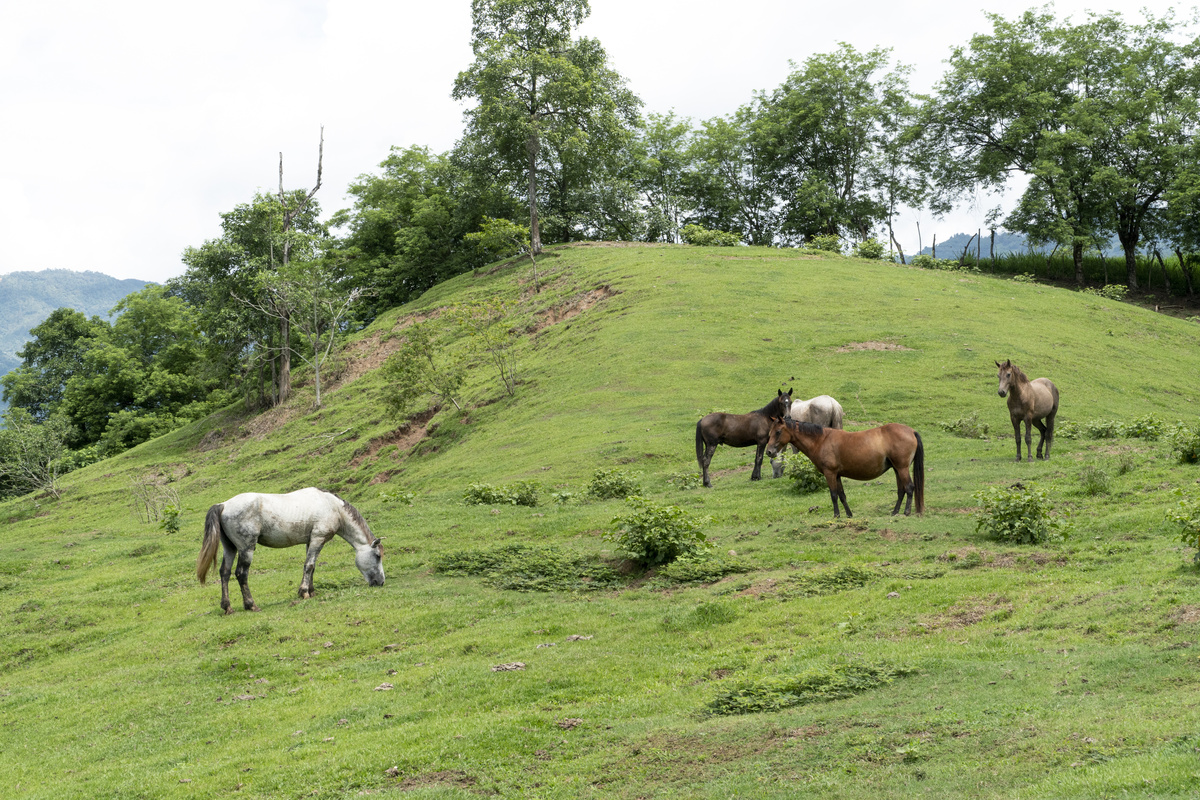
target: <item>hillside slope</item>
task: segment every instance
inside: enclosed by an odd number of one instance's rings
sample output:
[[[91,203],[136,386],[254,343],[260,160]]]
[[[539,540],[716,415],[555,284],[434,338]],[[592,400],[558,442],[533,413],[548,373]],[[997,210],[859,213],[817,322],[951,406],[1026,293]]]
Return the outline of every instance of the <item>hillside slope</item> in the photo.
[[[253,415],[235,408],[66,477],[62,501],[28,498],[0,504],[0,749],[0,792],[29,796],[204,797],[236,790],[248,797],[339,797],[392,790],[409,796],[678,797],[1008,797],[1187,796],[1200,790],[1193,760],[1200,578],[1163,512],[1200,481],[1196,467],[1175,464],[1162,441],[1059,439],[1053,461],[1018,464],[993,362],[1007,358],[1060,387],[1060,424],[1146,417],[1195,423],[1200,395],[1200,326],[1101,298],[1032,284],[769,249],[578,245],[554,249],[538,263],[543,290],[535,295],[527,261],[457,277],[380,319],[350,346],[315,412],[311,385],[284,407]],[[717,449],[713,490],[693,489],[695,421],[710,410],[751,411],[783,389],[838,397],[853,427],[903,421],[923,434],[928,472],[926,516],[890,518],[894,481],[846,482],[854,519],[832,522],[827,493],[799,496],[786,481],[747,481],[753,450]],[[288,491],[308,484],[334,490],[356,505],[385,542],[386,586],[366,587],[345,544],[331,541],[316,569],[317,599],[296,601],[303,551],[258,549],[249,579],[262,612],[220,615],[218,586],[197,584],[194,567],[205,509],[241,491]],[[506,396],[484,360],[470,370],[462,415],[447,407],[402,424],[385,411],[379,365],[415,318],[438,324],[446,304],[500,297],[512,303],[520,337],[516,396]],[[602,535],[627,508],[620,500],[588,500],[587,485],[597,468],[619,468],[638,480],[646,497],[700,517],[730,576],[683,570],[641,573]],[[975,529],[976,490],[1020,482],[1042,488],[1073,530],[1065,543],[1005,545]],[[135,488],[180,496],[183,530],[170,535],[130,510]],[[538,481],[539,507],[463,504],[469,485]],[[987,439],[960,439],[939,426],[973,414],[992,429]],[[1103,492],[1081,491],[1084,475],[1105,473]],[[736,703],[750,703],[759,713],[725,714]]]

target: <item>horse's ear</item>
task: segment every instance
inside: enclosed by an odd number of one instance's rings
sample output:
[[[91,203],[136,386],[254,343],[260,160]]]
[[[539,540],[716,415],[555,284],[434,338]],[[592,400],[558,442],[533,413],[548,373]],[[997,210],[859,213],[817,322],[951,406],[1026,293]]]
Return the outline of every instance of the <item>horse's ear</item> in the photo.
[[[1004,365],[1002,365],[1006,367],[1010,367],[1012,366],[1011,361],[1011,359],[1006,359],[1006,361]]]
[[[995,364],[998,368],[1003,366],[997,361],[994,361]]]
[[[792,396],[793,390],[792,388],[789,388],[789,392],[788,390],[787,395],[789,398]]]

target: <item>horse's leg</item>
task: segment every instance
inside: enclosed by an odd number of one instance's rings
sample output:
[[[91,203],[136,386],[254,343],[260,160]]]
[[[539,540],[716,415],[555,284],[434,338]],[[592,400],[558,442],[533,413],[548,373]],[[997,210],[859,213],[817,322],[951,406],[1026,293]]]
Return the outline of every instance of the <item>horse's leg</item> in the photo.
[[[756,446],[756,452],[754,466],[750,480],[753,481],[761,479],[761,467],[765,451],[766,443],[764,442]]]
[[[891,515],[895,516],[898,513],[902,500],[907,499],[904,512],[905,516],[910,516],[915,487],[909,468],[895,469],[897,484],[897,500]]]
[[[1051,413],[1046,416],[1044,421],[1046,426],[1046,438],[1045,459],[1050,461],[1050,451],[1054,436],[1055,419],[1057,411],[1056,407]]]
[[[249,611],[260,611],[253,600],[248,584],[248,575],[253,555],[253,549],[246,549],[239,552],[238,557],[237,566],[235,574],[239,583],[243,598],[244,608]]]
[[[1032,442],[1032,431],[1031,418],[1026,416],[1025,423],[1025,440],[1027,461],[1030,462],[1034,461]]]
[[[317,560],[324,543],[322,539],[311,540],[308,548],[298,595],[300,599],[308,599],[314,596],[313,585],[313,576]]]
[[[230,614],[232,611],[229,595],[229,579],[232,572],[234,560],[236,556],[236,551],[229,547],[223,545],[223,555],[220,570],[221,585],[222,593],[221,606],[225,614]]]
[[[715,451],[716,444],[707,444],[706,442],[700,463],[703,481],[703,486],[710,488],[712,487],[708,472],[712,457]]]
[[[1041,420],[1035,419],[1032,421],[1034,426],[1039,430],[1040,436],[1037,448],[1037,459],[1043,459],[1043,447],[1046,445],[1047,439],[1046,427]],[[1048,447],[1046,447],[1047,453],[1048,455]]]
[[[1018,462],[1022,461],[1021,452],[1021,432],[1020,428],[1021,422],[1021,418],[1013,416],[1011,419],[1013,425],[1017,451],[1016,460]]]
[[[853,515],[846,500],[846,496],[843,483],[841,477],[837,476],[837,489],[838,495],[845,510],[847,518],[851,518]],[[836,510],[836,500],[835,502],[835,512]]]
[[[840,517],[840,512],[838,504],[839,500],[839,494],[838,479],[835,474],[826,473],[825,476],[830,493],[833,506],[833,511],[835,519]]]

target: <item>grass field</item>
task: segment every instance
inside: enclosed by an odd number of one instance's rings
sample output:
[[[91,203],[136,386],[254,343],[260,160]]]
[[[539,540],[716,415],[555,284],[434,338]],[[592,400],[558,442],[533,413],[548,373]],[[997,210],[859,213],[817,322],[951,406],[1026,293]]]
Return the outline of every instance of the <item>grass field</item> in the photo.
[[[1200,786],[1200,574],[1165,514],[1179,496],[1200,496],[1200,468],[1178,464],[1160,439],[1057,439],[1051,462],[1017,463],[1004,401],[996,396],[995,360],[1009,359],[1061,389],[1060,425],[1146,417],[1196,424],[1200,398],[1200,326],[1120,302],[1037,284],[770,249],[576,245],[553,250],[539,263],[540,295],[521,261],[457,278],[382,318],[352,344],[316,412],[310,384],[285,407],[255,415],[236,408],[66,477],[62,500],[27,497],[0,506],[0,796],[47,798],[351,797],[637,797],[1006,798],[1197,797]],[[834,521],[827,492],[799,495],[787,480],[748,481],[753,449],[717,448],[713,489],[695,489],[694,422],[710,410],[752,411],[783,389],[838,397],[853,428],[900,421],[920,430],[926,446],[926,516],[892,518],[893,477],[845,486],[854,519]],[[335,490],[361,510],[385,546],[386,586],[368,588],[340,540],[323,550],[313,600],[297,601],[303,551],[258,549],[249,579],[262,612],[221,615],[216,580],[201,588],[194,571],[206,508],[241,491],[286,491],[308,485]],[[483,362],[469,374],[466,413],[419,414],[406,426],[386,412],[377,368],[413,317],[435,321],[446,304],[499,296],[514,304],[519,330],[517,395],[509,398]],[[645,496],[701,517],[722,561],[740,570],[714,581],[632,569],[605,536],[626,504],[588,498],[587,485],[598,468],[619,468],[638,480]],[[1020,483],[1045,490],[1070,535],[1058,544],[1001,544],[976,529],[977,490]],[[182,531],[171,535],[133,513],[132,484],[175,489],[183,501]],[[542,487],[538,507],[463,504],[468,486],[534,480]],[[962,439],[941,426],[974,414],[988,438]],[[481,572],[443,568],[493,559]]]

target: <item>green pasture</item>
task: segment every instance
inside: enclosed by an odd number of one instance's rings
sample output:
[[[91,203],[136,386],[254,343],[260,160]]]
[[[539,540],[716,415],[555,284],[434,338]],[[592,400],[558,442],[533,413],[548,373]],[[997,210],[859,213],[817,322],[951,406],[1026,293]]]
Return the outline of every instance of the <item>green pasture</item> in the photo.
[[[1164,440],[1058,438],[1051,462],[1018,463],[1004,401],[996,395],[995,361],[1007,359],[1060,387],[1060,423],[1145,417],[1195,424],[1200,397],[1200,326],[1135,306],[1041,284],[771,249],[577,245],[553,249],[538,263],[543,292],[534,295],[527,259],[458,277],[380,319],[351,344],[315,412],[310,384],[285,407],[254,415],[238,407],[65,477],[62,499],[25,497],[0,506],[0,796],[38,798],[381,797],[1012,798],[1195,797],[1200,790],[1200,573],[1164,513],[1183,494],[1200,497],[1200,468],[1177,464]],[[799,495],[786,480],[748,481],[753,449],[717,448],[711,490],[695,488],[694,423],[709,410],[752,411],[789,386],[800,399],[827,392],[841,400],[851,428],[902,421],[922,433],[927,456],[926,516],[893,518],[894,477],[845,485],[854,518],[834,521],[827,492]],[[366,587],[342,541],[329,543],[315,572],[316,599],[297,601],[302,550],[258,550],[249,579],[262,612],[221,615],[217,578],[200,587],[194,569],[206,508],[241,491],[287,491],[310,484],[336,491],[358,507],[385,544],[386,586]],[[471,370],[463,415],[446,408],[402,422],[386,413],[378,367],[412,318],[436,320],[446,304],[499,296],[512,302],[519,331],[517,396],[507,396],[485,362]],[[646,497],[704,517],[717,555],[742,571],[694,584],[635,569],[604,536],[626,504],[586,496],[594,471],[617,467],[636,477]],[[1044,489],[1071,533],[1059,544],[1005,545],[976,530],[976,490],[1019,483]],[[171,535],[133,512],[131,484],[170,486],[183,500],[182,531]],[[542,487],[538,507],[464,505],[467,486],[534,480]],[[506,545],[528,545],[522,560],[490,572],[451,575],[435,567],[453,553],[473,557]],[[962,439],[941,426],[975,413],[988,438]],[[732,698],[760,700],[777,709],[725,715]],[[521,591],[549,573],[570,590]],[[604,583],[571,571],[582,563],[609,571]],[[1101,492],[1085,488],[1097,471],[1108,478]]]

